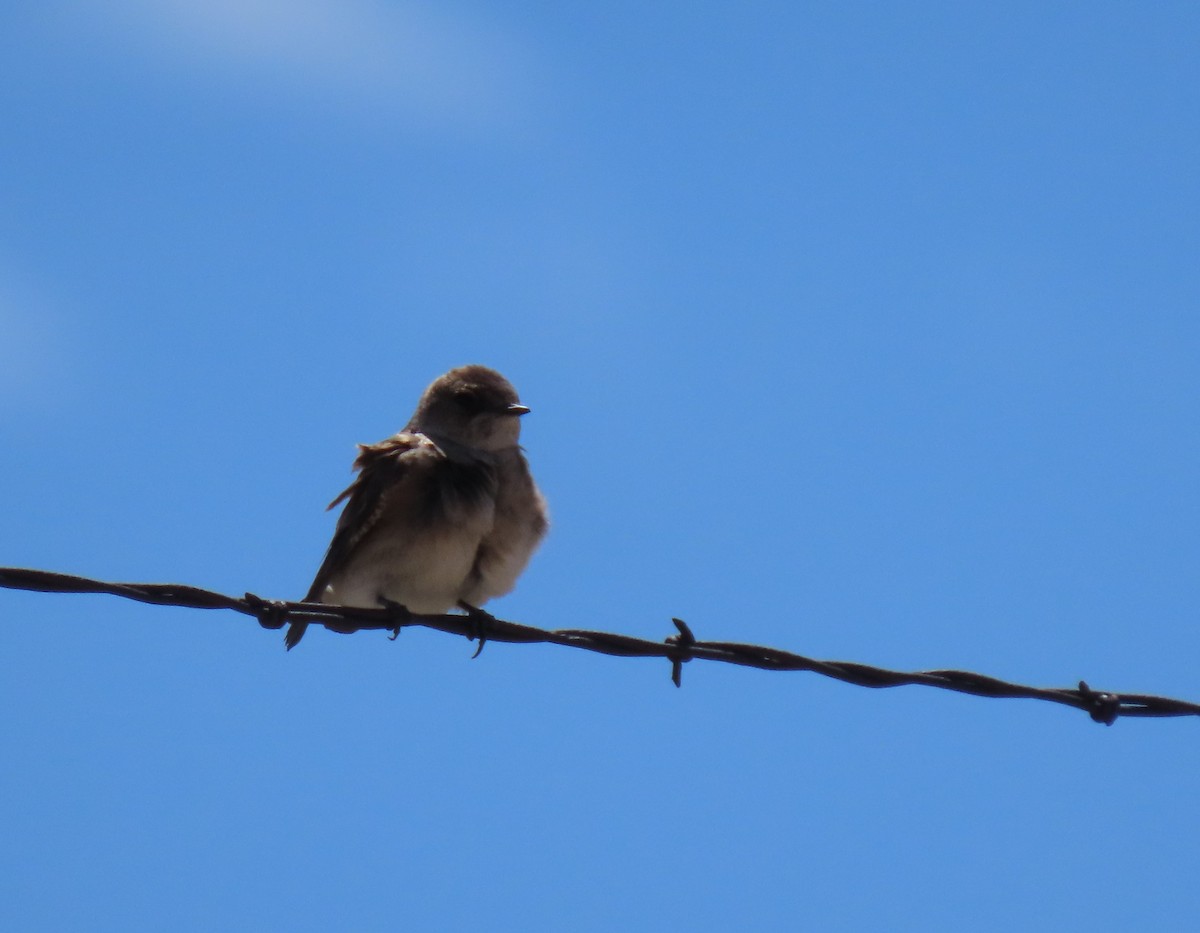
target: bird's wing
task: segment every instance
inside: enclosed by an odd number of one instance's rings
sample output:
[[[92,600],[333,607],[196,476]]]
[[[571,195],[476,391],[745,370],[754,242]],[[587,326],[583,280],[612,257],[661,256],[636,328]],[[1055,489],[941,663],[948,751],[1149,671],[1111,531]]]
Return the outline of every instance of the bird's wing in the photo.
[[[351,485],[328,505],[330,510],[344,500],[348,500],[338,522],[329,548],[306,597],[306,601],[318,600],[334,574],[348,562],[359,545],[375,526],[388,507],[391,497],[404,493],[407,479],[412,478],[415,472],[445,456],[435,443],[423,434],[402,432],[373,445],[359,445],[360,452],[353,467],[360,472]]]

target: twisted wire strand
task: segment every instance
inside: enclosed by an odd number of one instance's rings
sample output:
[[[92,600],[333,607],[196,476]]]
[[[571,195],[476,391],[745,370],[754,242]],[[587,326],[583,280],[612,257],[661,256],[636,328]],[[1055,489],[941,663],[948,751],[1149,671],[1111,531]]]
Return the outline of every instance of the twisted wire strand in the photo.
[[[1081,709],[1096,722],[1110,725],[1120,717],[1159,717],[1200,716],[1200,704],[1158,696],[1094,690],[1083,680],[1075,688],[1039,688],[1010,682],[974,672],[951,670],[904,672],[853,662],[818,660],[775,648],[741,643],[697,640],[686,623],[674,618],[677,633],[659,642],[614,633],[577,629],[548,630],[500,619],[478,610],[467,615],[426,615],[409,613],[398,605],[375,609],[264,599],[251,593],[234,597],[190,585],[110,582],[42,570],[0,567],[0,587],[40,592],[108,594],[150,604],[190,608],[232,610],[255,618],[264,628],[279,629],[290,621],[314,622],[344,634],[368,629],[396,632],[407,626],[425,627],[478,641],[480,651],[486,641],[520,644],[549,643],[621,657],[656,657],[671,661],[671,679],[680,687],[683,664],[695,660],[707,660],[772,671],[807,671],[858,686],[881,689],[915,684],[990,698],[1023,698],[1041,700]]]

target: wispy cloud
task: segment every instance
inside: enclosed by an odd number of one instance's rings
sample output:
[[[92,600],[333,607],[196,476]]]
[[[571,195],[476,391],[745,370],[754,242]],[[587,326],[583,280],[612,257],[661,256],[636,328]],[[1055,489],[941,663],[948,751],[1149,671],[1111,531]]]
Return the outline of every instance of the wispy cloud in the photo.
[[[120,42],[166,67],[187,67],[214,79],[234,82],[249,94],[298,95],[338,106],[360,108],[386,116],[398,114],[434,122],[493,127],[524,119],[535,82],[531,74],[533,59],[524,43],[500,26],[444,4],[366,0],[76,0],[73,4],[90,37]]]
[[[74,362],[62,339],[60,320],[52,303],[5,267],[0,266],[0,398],[0,415],[10,415],[19,412],[34,412],[58,401]]]

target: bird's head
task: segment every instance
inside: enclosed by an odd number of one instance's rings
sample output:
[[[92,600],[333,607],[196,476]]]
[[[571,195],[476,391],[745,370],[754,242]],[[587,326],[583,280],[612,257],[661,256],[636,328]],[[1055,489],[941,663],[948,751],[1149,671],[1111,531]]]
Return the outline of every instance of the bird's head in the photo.
[[[500,373],[481,365],[468,365],[451,370],[438,378],[425,390],[407,429],[466,446],[493,452],[517,446],[520,432],[519,416],[529,413],[529,409],[520,403],[516,390]]]

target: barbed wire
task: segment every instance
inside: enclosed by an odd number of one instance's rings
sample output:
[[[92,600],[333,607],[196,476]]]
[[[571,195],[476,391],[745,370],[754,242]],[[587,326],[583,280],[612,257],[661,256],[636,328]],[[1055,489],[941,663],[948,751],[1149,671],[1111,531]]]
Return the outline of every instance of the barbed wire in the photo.
[[[655,657],[670,660],[672,681],[680,687],[683,664],[695,660],[708,660],[773,671],[807,671],[863,687],[875,688],[920,685],[991,698],[1025,698],[1052,702],[1086,711],[1095,722],[1111,725],[1120,717],[1161,717],[1200,716],[1200,704],[1157,696],[1094,690],[1081,680],[1076,688],[1036,688],[976,673],[954,670],[902,672],[859,663],[817,660],[779,649],[740,643],[697,640],[686,622],[673,618],[677,633],[659,642],[618,634],[578,629],[547,630],[500,619],[478,609],[463,615],[416,615],[395,604],[376,609],[265,599],[250,593],[238,598],[193,586],[173,584],[113,583],[72,575],[31,569],[0,567],[0,587],[40,592],[109,594],[145,603],[190,608],[232,610],[255,618],[265,629],[279,629],[291,621],[314,622],[341,633],[381,629],[397,635],[403,627],[422,626],[477,641],[476,657],[487,641],[522,644],[551,643],[621,657]]]

